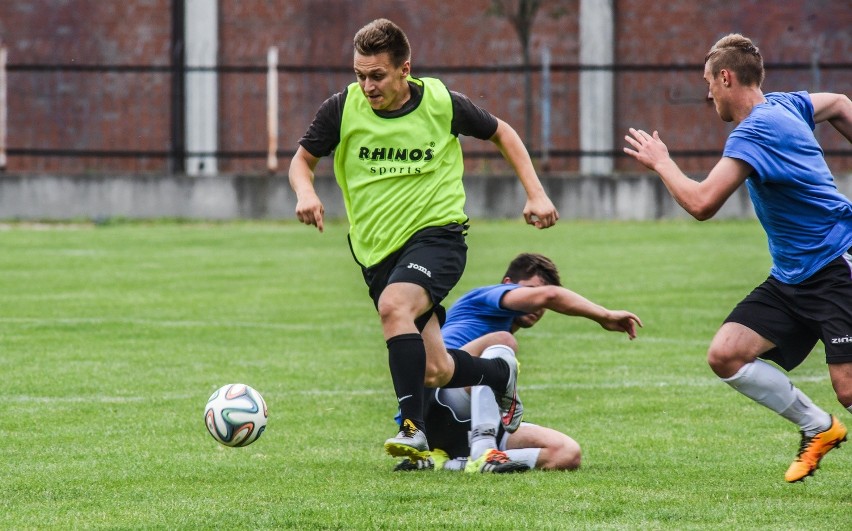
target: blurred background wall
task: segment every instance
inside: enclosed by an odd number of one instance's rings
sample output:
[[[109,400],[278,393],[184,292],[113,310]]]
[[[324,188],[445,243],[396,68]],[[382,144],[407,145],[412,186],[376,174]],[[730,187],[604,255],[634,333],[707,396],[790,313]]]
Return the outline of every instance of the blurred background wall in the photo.
[[[285,180],[289,158],[321,102],[353,81],[351,37],[362,26],[378,16],[392,19],[406,31],[412,44],[413,75],[437,77],[518,129],[552,193],[588,217],[622,216],[618,207],[582,210],[583,202],[604,193],[610,206],[648,196],[661,204],[630,207],[628,217],[658,217],[670,214],[665,193],[635,162],[620,155],[627,127],[658,129],[683,170],[701,177],[718,158],[731,125],[721,122],[708,102],[702,74],[704,53],[719,37],[734,31],[750,36],[761,49],[768,72],[763,91],[794,90],[849,92],[852,85],[852,11],[848,0],[721,0],[656,2],[652,0],[404,0],[385,2],[346,0],[30,0],[26,2],[0,2],[0,44],[7,50],[6,85],[5,169],[0,175],[0,218],[57,217],[105,215],[152,216],[156,215],[286,217],[293,211]],[[463,138],[469,183],[505,178],[511,172],[490,144]],[[852,152],[847,141],[825,124],[817,131],[835,175],[843,179],[852,171]],[[277,164],[269,170],[268,55],[272,47],[278,50],[274,153]],[[330,178],[331,162],[325,159],[318,168],[319,179]],[[192,210],[188,197],[211,207]],[[631,186],[649,177],[639,195]],[[749,215],[747,203],[731,215]],[[84,203],[68,209],[67,201]],[[202,186],[195,179],[212,179]]]

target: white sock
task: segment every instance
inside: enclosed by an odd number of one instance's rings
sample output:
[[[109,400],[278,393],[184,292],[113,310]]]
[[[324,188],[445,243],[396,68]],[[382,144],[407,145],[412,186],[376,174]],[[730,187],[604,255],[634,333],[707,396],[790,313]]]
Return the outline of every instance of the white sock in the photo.
[[[476,386],[471,388],[471,431],[470,436],[471,458],[475,460],[488,450],[497,448],[496,434],[500,421],[499,410],[493,390],[487,386]]]
[[[470,459],[476,460],[490,449],[497,449],[496,439],[497,429],[496,425],[483,425],[481,424],[470,431]]]
[[[464,470],[467,462],[467,458],[456,458],[447,460],[443,465],[443,470],[456,471],[460,471]]]
[[[485,386],[473,386],[471,390],[471,424],[470,441],[471,453],[470,457],[473,461],[481,456],[490,449],[497,449],[497,443],[496,439],[497,429],[501,422],[499,408],[492,388]],[[494,345],[484,350],[481,358],[494,358],[496,353],[502,350],[514,356],[514,351],[509,347],[502,345]]]
[[[539,454],[540,454],[541,448],[522,448],[520,449],[510,449],[505,452],[512,461],[524,463],[528,465],[531,470],[535,468]]]
[[[499,409],[493,389],[487,386],[475,386],[471,388],[470,399],[470,410],[471,426],[474,431],[479,425],[495,426],[499,426],[501,421]]]
[[[485,349],[482,353],[480,357],[486,359],[488,359],[496,357],[496,354],[502,350],[505,353],[507,353],[513,357],[516,357],[515,352],[512,348],[506,345],[499,344],[497,345],[493,345]]]
[[[790,421],[798,425],[806,435],[813,435],[828,428],[831,422],[831,418],[829,414],[815,405],[807,396],[794,386],[788,377],[775,367],[757,358],[755,361],[744,365],[736,374],[729,378],[722,378],[723,381],[742,394],[763,405]]]

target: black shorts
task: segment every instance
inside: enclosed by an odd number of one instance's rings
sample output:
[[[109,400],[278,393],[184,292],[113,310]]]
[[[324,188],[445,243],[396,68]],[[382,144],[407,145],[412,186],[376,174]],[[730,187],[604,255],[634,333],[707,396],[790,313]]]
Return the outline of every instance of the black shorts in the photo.
[[[383,291],[389,284],[403,282],[416,284],[422,286],[430,296],[433,307],[415,321],[421,331],[434,312],[442,325],[445,318],[445,310],[440,304],[460,280],[466,264],[467,247],[465,240],[467,225],[452,224],[441,227],[428,227],[417,232],[399,249],[377,264],[368,268],[362,267],[362,273],[369,288],[369,293],[376,307]]]
[[[819,340],[825,345],[826,362],[830,364],[852,362],[852,257],[848,253],[837,258],[802,283],[793,285],[783,283],[770,276],[735,307],[725,321],[739,323],[753,330],[777,346],[759,357],[773,361],[788,371],[799,365],[808,355]]]

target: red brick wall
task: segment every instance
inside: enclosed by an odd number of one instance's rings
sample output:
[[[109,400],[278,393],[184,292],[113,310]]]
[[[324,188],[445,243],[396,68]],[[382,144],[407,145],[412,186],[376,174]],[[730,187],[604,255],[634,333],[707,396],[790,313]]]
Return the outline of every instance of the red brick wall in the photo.
[[[760,49],[765,63],[809,63],[814,52],[818,50],[821,62],[852,64],[852,8],[847,0],[810,0],[796,1],[742,0],[735,2],[724,0],[670,0],[665,2],[630,0],[617,0],[617,62],[625,64],[703,64],[704,55],[716,40],[729,33],[738,32],[750,37]],[[617,130],[623,131],[630,126],[659,130],[671,150],[711,149],[720,151],[732,126],[719,120],[713,107],[704,102],[707,87],[699,70],[668,73],[622,73],[617,84]],[[763,87],[764,92],[800,90],[852,93],[852,69],[821,71],[821,85],[816,87],[812,71],[768,69]],[[849,143],[826,123],[816,130],[825,150],[849,150]],[[681,166],[692,171],[709,171],[717,158],[681,159]],[[836,173],[852,171],[852,157],[832,157],[829,162]],[[634,162],[624,159],[616,167],[627,170],[635,168]]]
[[[706,91],[700,67],[705,51],[720,36],[736,30],[754,38],[768,63],[808,63],[817,51],[822,63],[847,63],[852,55],[852,11],[847,0],[744,0],[734,3],[723,0],[691,1],[616,0],[616,62],[621,65],[646,64],[700,65],[687,71],[618,72],[616,76],[616,147],[628,126],[659,129],[672,150],[720,150],[730,126],[721,122],[704,100]],[[414,75],[431,75],[427,67],[517,65],[521,63],[520,45],[507,20],[488,13],[491,0],[401,0],[381,3],[356,0],[219,0],[219,64],[264,66],[268,46],[279,46],[281,65],[332,66],[344,69],[339,73],[280,73],[279,150],[292,151],[322,101],[354,79],[350,73],[352,36],[364,23],[383,15],[404,27],[412,43]],[[170,149],[170,77],[162,72],[129,73],[39,72],[10,70],[8,147],[104,150],[148,150],[163,153]],[[8,47],[10,64],[133,64],[166,66],[170,63],[171,0],[32,0],[25,2],[0,2],[0,40]],[[220,75],[220,151],[264,151],[266,147],[266,81],[264,73],[224,73]],[[523,131],[524,127],[523,76],[519,73],[472,73],[438,73],[447,84]],[[550,47],[553,64],[574,65],[579,61],[578,0],[545,1],[532,33],[532,58],[537,65],[543,45]],[[123,172],[161,172],[169,169],[166,158],[68,158],[12,156],[8,171]],[[577,72],[553,72],[552,149],[574,151],[579,149]],[[809,70],[769,70],[764,91],[801,89],[851,92],[852,69],[821,70],[818,77]],[[222,172],[264,173],[266,159],[220,159]],[[824,124],[818,133],[827,150],[849,150],[849,144]],[[502,160],[468,158],[468,171],[507,172]],[[679,159],[686,171],[707,171],[716,157]],[[829,160],[836,173],[852,171],[852,157],[834,157]],[[532,117],[532,149],[540,148],[540,114],[537,108]],[[577,171],[577,158],[555,159],[553,171]],[[490,144],[464,139],[466,151],[494,151]],[[633,160],[619,159],[617,169],[639,171]],[[540,75],[533,75],[534,95],[540,91]],[[549,13],[557,2],[563,7],[561,17]],[[326,160],[319,171],[331,171]],[[281,159],[282,173],[289,161]]]
[[[131,149],[164,151],[169,149],[169,77],[158,73],[110,73],[9,71],[8,76],[8,148],[112,150]],[[9,64],[145,64],[168,65],[171,28],[170,0],[137,0],[130,2],[91,0],[31,0],[24,2],[0,2],[0,41],[8,48]],[[9,157],[8,171],[162,171],[163,160],[31,157]]]
[[[520,45],[514,30],[504,18],[489,14],[490,0],[470,0],[463,3],[440,0],[401,1],[385,3],[332,0],[269,2],[262,0],[221,3],[220,22],[221,62],[227,64],[258,64],[265,60],[267,47],[274,45],[279,48],[280,64],[307,66],[334,66],[345,70],[341,73],[284,73],[279,76],[281,117],[279,144],[282,150],[293,150],[323,100],[352,82],[352,38],[359,28],[375,18],[387,17],[404,28],[412,45],[413,75],[436,75],[421,67],[436,66],[484,66],[521,64]],[[256,74],[251,80],[227,75],[221,80],[222,120],[220,135],[224,149],[262,149],[265,144],[265,76]],[[524,126],[523,83],[521,74],[452,73],[439,75],[450,88],[464,92],[476,102],[522,131]],[[552,16],[552,6],[541,9],[532,41],[537,64],[543,44],[549,46],[555,61],[575,62],[578,51],[578,1],[560,2],[568,8],[563,16]],[[576,74],[553,75],[555,120],[553,144],[557,146],[574,145],[562,149],[577,149],[577,122],[567,117],[577,116]],[[501,162],[468,160],[468,171],[477,171],[497,167],[499,171],[508,171]],[[494,147],[472,139],[462,139],[466,150],[489,151]],[[219,166],[232,170],[244,170],[258,162],[235,161]],[[540,123],[535,116],[533,120],[537,141]],[[533,91],[540,91],[536,74]],[[330,171],[327,160],[320,170]]]

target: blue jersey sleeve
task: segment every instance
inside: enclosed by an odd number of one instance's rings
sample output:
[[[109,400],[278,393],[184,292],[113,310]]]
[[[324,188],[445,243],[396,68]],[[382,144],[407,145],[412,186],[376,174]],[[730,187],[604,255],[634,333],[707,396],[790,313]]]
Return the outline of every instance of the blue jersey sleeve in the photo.
[[[784,93],[769,93],[773,95],[781,95],[785,97],[791,108],[795,108],[804,121],[807,123],[811,130],[815,129],[816,125],[814,121],[814,110],[812,101],[808,92],[804,91],[798,91],[800,92]]]
[[[767,102],[756,106],[752,113],[729,136],[722,154],[726,157],[735,158],[747,162],[754,171],[751,177],[760,182],[774,182],[785,181],[802,174],[811,173],[810,166],[815,159],[822,159],[822,152],[812,135],[815,125],[813,118],[813,106],[808,92],[796,92],[792,93],[766,93]]]
[[[448,311],[446,321],[442,329],[442,334],[447,348],[459,348],[463,345],[488,333],[499,331],[511,331],[512,324],[515,318],[526,313],[505,308],[501,306],[502,297],[508,292],[521,286],[515,284],[500,284],[475,289],[462,296]]]

